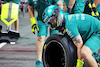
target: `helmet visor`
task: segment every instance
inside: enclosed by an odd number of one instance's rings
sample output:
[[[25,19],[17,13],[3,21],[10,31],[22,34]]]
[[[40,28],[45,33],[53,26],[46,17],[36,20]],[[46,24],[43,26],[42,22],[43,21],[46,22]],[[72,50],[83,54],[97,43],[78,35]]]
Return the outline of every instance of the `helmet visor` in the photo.
[[[52,27],[50,28],[54,29],[58,26],[59,16],[59,9],[54,9],[53,13],[48,20],[46,24],[48,25],[46,26]]]
[[[55,29],[57,26],[57,18],[53,16],[49,18],[46,25],[53,29]]]

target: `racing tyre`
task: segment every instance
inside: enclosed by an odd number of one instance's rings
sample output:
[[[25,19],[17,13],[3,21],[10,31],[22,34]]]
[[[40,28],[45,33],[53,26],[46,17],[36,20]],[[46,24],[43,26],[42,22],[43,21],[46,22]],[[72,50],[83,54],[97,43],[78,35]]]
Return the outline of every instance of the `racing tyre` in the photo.
[[[65,35],[55,34],[47,38],[47,40],[45,42],[43,49],[43,55],[42,53],[43,57],[42,55],[43,59],[43,63],[44,67],[71,67],[75,66],[77,59],[77,50],[72,41],[67,34],[65,37]]]

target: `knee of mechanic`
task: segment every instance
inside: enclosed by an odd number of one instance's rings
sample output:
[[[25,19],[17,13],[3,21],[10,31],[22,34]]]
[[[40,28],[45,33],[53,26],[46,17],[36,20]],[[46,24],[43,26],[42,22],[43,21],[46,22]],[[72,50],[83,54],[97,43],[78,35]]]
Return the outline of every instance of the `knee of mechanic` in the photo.
[[[46,36],[38,36],[37,40],[41,42],[44,41],[45,37]]]

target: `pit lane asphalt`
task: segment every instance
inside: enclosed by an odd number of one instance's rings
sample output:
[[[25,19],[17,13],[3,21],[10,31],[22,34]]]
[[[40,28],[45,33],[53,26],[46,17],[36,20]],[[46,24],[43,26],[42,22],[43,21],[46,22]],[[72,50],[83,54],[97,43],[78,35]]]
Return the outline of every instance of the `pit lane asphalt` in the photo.
[[[36,41],[37,33],[34,35],[31,30],[31,23],[30,21],[28,12],[25,13],[25,17],[23,17],[23,13],[21,11],[19,14],[19,29],[20,37],[17,41],[16,44],[7,44],[1,48],[0,49],[0,67],[34,67],[36,60],[37,57],[36,52],[36,44],[35,46]],[[7,26],[0,20],[0,26],[1,24],[3,28],[2,31],[6,31]],[[12,24],[12,30],[14,30],[14,24]]]

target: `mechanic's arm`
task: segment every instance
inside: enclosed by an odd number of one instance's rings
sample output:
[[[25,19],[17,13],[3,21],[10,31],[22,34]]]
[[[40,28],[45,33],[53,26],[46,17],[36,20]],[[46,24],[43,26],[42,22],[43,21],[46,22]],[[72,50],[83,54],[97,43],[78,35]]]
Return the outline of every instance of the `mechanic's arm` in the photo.
[[[67,8],[67,12],[70,13],[71,13],[71,11],[74,5],[76,0],[69,0],[69,4]]]
[[[28,10],[30,18],[34,17],[34,10],[32,6],[28,5]]]
[[[56,5],[58,5],[63,11],[63,4],[61,0],[59,0]]]
[[[74,5],[76,0],[69,0],[69,5],[67,7],[65,1],[64,3],[64,12],[66,12],[66,8],[67,8],[67,12],[70,13],[71,13],[71,11]]]
[[[30,20],[32,25],[31,29],[32,27],[32,31],[35,35],[35,30],[36,28],[39,33],[39,29],[36,23],[36,20],[34,16],[34,10],[32,6],[28,5],[28,10],[30,18]]]
[[[72,9],[74,5],[76,0],[69,0],[69,3],[68,8],[71,8]]]
[[[96,8],[100,2],[100,0],[94,0],[95,6]]]
[[[66,7],[67,9],[65,1],[64,3],[63,7],[64,5],[64,10],[62,11],[66,12]]]
[[[80,60],[82,60],[81,53],[81,49],[83,45],[83,41],[80,34],[79,35],[72,39],[72,40],[74,44],[77,48],[77,53],[79,61]]]

